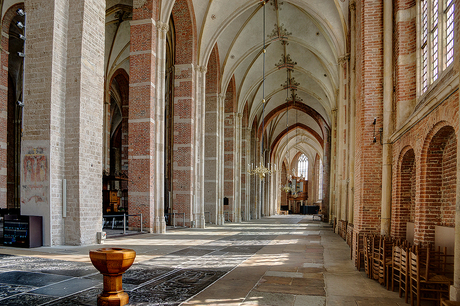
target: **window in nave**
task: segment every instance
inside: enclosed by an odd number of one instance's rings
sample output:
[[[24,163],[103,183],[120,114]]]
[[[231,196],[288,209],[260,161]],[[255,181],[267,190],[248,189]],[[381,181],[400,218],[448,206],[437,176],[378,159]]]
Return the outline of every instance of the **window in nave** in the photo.
[[[302,176],[306,179],[304,180],[308,180],[308,158],[303,154],[299,157],[298,162],[298,176]]]
[[[454,27],[454,0],[421,0],[420,5],[421,19],[420,17],[421,41],[421,85],[422,93],[426,92],[428,86],[437,80],[440,73],[450,66],[453,61]]]

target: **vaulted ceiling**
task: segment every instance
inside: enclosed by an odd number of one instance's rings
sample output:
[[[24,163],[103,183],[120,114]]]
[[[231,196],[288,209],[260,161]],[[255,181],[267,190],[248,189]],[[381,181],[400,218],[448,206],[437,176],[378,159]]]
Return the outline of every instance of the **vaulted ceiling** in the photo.
[[[339,84],[339,68],[338,59],[347,53],[348,11],[349,0],[269,0],[265,6],[261,0],[192,0],[196,23],[198,42],[198,65],[206,65],[213,49],[217,44],[221,66],[220,91],[225,92],[230,81],[234,77],[237,97],[238,111],[242,113],[247,104],[249,112],[249,127],[255,119],[259,125],[264,125],[269,144],[280,162],[288,153],[291,158],[299,151],[313,159],[318,153],[322,158],[325,130],[331,127],[332,113],[336,107]],[[121,42],[111,47],[125,54],[121,56],[111,56],[108,65],[119,67],[127,65],[123,60],[129,56],[129,49],[125,43],[129,41],[129,36],[123,36],[126,31],[115,32],[115,26],[108,25],[108,35],[118,35]],[[161,19],[169,18],[174,1],[161,1]],[[107,0],[107,10],[116,4],[133,5],[131,0]],[[266,48],[265,59],[263,49],[264,43]],[[264,70],[265,86],[262,86]],[[112,18],[116,17],[108,17],[108,24]],[[262,104],[264,95],[266,103]],[[120,27],[128,26],[128,22]]]
[[[235,79],[239,113],[248,103],[250,127],[254,119],[258,120],[259,128],[264,123],[270,147],[276,150],[275,154],[282,160],[288,151],[291,158],[299,151],[311,158],[318,154],[322,157],[325,126],[331,127],[332,112],[336,107],[336,101],[339,85],[339,71],[338,58],[346,53],[346,38],[348,18],[348,1],[342,0],[269,0],[264,8],[262,1],[249,0],[215,1],[193,0],[194,8],[200,40],[198,44],[200,63],[205,63],[213,47],[217,43],[222,74],[221,81],[221,92],[225,92],[228,84],[234,75]],[[263,86],[263,71],[265,71],[265,86]],[[263,50],[264,42],[266,47],[265,60]],[[264,96],[266,103],[262,104]]]

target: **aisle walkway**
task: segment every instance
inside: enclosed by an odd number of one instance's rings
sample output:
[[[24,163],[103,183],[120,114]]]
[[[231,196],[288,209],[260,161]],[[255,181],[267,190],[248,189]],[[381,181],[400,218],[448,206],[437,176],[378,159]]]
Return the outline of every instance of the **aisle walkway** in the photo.
[[[130,305],[307,305],[312,306],[321,305],[407,305],[396,294],[387,290],[355,269],[349,257],[350,251],[345,242],[333,232],[328,224],[312,220],[310,216],[291,216],[276,216],[239,224],[228,223],[224,226],[211,226],[205,229],[175,229],[164,235],[147,234],[109,239],[103,247],[122,247],[135,249],[137,253],[136,263],[124,274],[123,286],[130,296]],[[45,247],[33,249],[0,248],[0,271],[0,305],[96,305],[96,297],[101,289],[102,278],[91,265],[88,256],[88,251],[102,245],[85,247]]]

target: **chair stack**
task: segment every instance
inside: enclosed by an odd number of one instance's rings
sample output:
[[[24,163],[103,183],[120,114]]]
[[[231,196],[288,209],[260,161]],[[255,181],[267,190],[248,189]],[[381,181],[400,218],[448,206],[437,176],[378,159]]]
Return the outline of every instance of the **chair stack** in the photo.
[[[430,245],[425,247],[415,246],[411,246],[407,241],[400,239],[393,239],[382,235],[353,233],[353,241],[355,256],[355,265],[359,271],[363,265],[365,272],[368,277],[377,281],[381,284],[386,286],[388,290],[398,290],[400,298],[404,296],[406,304],[410,300],[412,305],[420,306],[422,300],[435,301],[435,305],[440,305],[441,299],[448,298],[450,285],[453,283],[453,255],[449,255],[446,248],[436,250]]]

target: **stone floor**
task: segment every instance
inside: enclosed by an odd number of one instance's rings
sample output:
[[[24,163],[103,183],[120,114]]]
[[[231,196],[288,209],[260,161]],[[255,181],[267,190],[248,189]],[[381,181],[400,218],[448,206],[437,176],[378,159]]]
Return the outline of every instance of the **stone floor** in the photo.
[[[312,306],[335,305],[339,306],[358,305],[406,305],[396,292],[388,291],[376,282],[367,278],[364,273],[356,270],[350,258],[350,249],[342,239],[334,233],[328,224],[312,220],[312,216],[282,215],[236,224],[228,223],[224,226],[210,226],[205,229],[174,229],[163,235],[145,234],[107,239],[102,247],[121,247],[134,249],[137,253],[136,262],[123,276],[123,286],[130,296],[130,305],[305,305]],[[67,246],[26,249],[0,247],[0,305],[96,305],[96,298],[102,287],[102,277],[91,264],[88,255],[89,250],[101,247],[101,245],[80,247]]]

